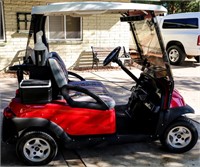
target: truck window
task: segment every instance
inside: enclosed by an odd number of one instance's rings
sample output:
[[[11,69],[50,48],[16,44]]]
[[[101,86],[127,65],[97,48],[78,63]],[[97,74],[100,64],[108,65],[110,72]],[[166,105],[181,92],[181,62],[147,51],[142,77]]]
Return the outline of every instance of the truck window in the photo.
[[[198,29],[198,18],[185,18],[183,19],[165,19],[163,23],[163,29],[187,29],[185,28],[190,29]]]

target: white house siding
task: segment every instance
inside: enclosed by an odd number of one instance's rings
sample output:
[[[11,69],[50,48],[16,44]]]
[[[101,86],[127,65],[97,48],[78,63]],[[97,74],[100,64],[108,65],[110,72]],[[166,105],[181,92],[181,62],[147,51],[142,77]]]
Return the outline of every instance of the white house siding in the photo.
[[[84,51],[90,51],[92,46],[104,47],[108,47],[125,46],[127,49],[129,45],[129,29],[127,23],[122,23],[118,20],[120,15],[107,15],[95,15],[87,17],[83,17],[83,39],[80,41],[66,41],[62,42],[58,41],[49,41],[50,51],[55,51],[59,53],[59,54],[64,60],[67,66],[67,67],[71,67],[76,61],[80,55]],[[5,23],[6,39],[4,42],[0,42],[0,70],[2,71],[6,67],[14,63],[18,63],[18,58],[20,55],[16,56],[19,51],[22,57],[23,56],[27,41],[27,34],[17,33],[17,23],[16,12],[31,12],[32,6],[43,5],[54,2],[61,2],[64,0],[28,0],[3,0],[3,4],[5,19]],[[129,2],[129,0],[118,0],[118,2]],[[112,1],[117,1],[115,0],[109,0]],[[75,1],[71,0],[69,1]]]

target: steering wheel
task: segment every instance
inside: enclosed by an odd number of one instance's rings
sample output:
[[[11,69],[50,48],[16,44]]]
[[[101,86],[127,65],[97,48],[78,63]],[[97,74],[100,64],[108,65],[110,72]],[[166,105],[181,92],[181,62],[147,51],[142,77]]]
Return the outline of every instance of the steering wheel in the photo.
[[[103,62],[103,65],[106,66],[107,65],[112,61],[113,61],[118,58],[120,50],[121,50],[121,47],[120,46],[116,47],[113,51],[112,50]]]

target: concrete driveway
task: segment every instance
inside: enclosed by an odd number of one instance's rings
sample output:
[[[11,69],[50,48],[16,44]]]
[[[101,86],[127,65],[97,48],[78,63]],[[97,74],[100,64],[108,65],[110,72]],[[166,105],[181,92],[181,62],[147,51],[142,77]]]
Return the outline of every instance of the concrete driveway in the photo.
[[[66,150],[62,146],[55,160],[50,163],[49,166],[63,166],[80,167],[84,166],[91,167],[110,167],[114,166],[118,167],[125,166],[148,166],[157,167],[155,166],[176,167],[200,167],[200,136],[199,139],[198,144],[189,152],[182,154],[173,154],[165,152],[158,141],[150,143],[135,143],[111,146],[90,148],[78,150]],[[200,64],[190,61],[186,61],[183,65],[178,67],[174,66],[172,68],[174,74],[175,86],[184,97],[186,102],[195,109],[196,113],[197,114],[189,116],[194,119],[196,123],[195,124],[198,129],[200,135],[200,114]],[[78,73],[87,79],[96,79],[102,81],[106,86],[113,96],[117,103],[126,103],[128,99],[129,91],[133,83],[127,75],[122,70],[115,70],[101,71],[80,72]],[[15,78],[1,78],[0,83],[0,101],[1,111],[8,103],[13,96],[16,88],[17,87]],[[16,157],[15,146],[2,143],[1,148],[1,166],[23,166],[20,160]],[[139,71],[133,68],[130,70],[137,76],[139,76]]]

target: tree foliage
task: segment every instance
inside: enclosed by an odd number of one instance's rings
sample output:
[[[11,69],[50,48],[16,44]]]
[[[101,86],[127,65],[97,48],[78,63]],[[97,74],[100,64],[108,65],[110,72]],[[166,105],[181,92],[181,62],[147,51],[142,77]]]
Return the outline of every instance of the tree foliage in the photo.
[[[165,6],[168,10],[168,14],[176,13],[187,12],[199,12],[200,10],[200,0],[181,0],[177,1],[171,0],[132,0],[132,2],[152,4],[157,4]]]

